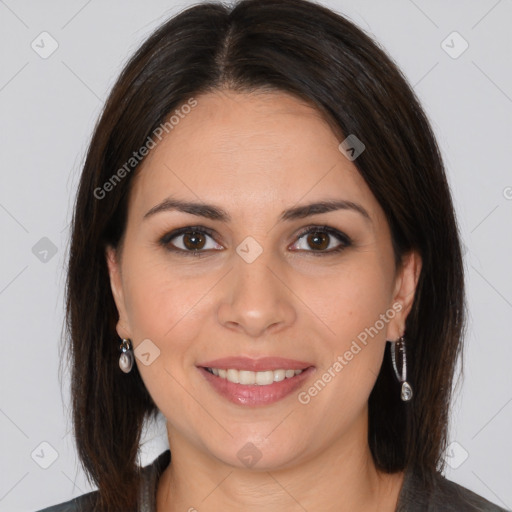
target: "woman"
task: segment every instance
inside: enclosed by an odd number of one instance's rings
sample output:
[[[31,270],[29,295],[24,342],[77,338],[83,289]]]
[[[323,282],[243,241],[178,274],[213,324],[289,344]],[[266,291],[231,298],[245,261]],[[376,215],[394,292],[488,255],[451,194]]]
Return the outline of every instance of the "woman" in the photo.
[[[206,3],[185,10],[154,33],[127,64],[109,98],[90,144],[75,205],[68,274],[67,309],[73,367],[72,391],[75,438],[82,465],[98,490],[47,510],[128,511],[308,510],[313,511],[495,511],[504,510],[442,476],[453,372],[461,350],[465,316],[464,277],[458,230],[442,160],[428,121],[410,87],[392,61],[357,27],[328,9],[304,0],[248,0],[231,7]],[[143,421],[155,418],[159,411],[166,417],[169,449],[143,469],[136,465]]]

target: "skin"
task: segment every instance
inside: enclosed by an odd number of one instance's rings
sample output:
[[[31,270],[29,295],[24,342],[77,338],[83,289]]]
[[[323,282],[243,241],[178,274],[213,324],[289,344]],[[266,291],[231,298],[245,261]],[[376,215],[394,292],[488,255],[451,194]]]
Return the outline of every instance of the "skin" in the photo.
[[[421,268],[421,259],[416,252],[408,254],[399,270],[395,268],[390,232],[383,210],[353,164],[337,149],[340,141],[316,110],[285,93],[239,93],[220,91],[196,97],[198,103],[150,153],[137,173],[130,196],[126,232],[117,251],[109,246],[106,253],[112,290],[119,314],[118,336],[131,339],[135,348],[148,338],[161,352],[148,366],[135,358],[146,388],[165,417],[172,461],[158,481],[157,512],[196,511],[395,511],[404,473],[386,474],[376,470],[368,444],[368,398],[380,370],[387,340],[396,341],[403,333]],[[195,366],[200,362],[233,355],[286,357],[310,362],[317,369],[299,391],[308,389],[351,345],[357,335],[373,324],[396,303],[402,307],[307,405],[298,401],[296,392],[269,406],[249,407],[233,404],[215,392]],[[177,211],[162,211],[144,219],[145,213],[169,196],[215,204],[225,209],[233,218],[228,224]],[[371,223],[354,210],[339,210],[290,221],[277,222],[283,209],[316,201],[341,198],[359,203],[370,215]],[[340,252],[320,255],[314,240],[300,234],[301,228],[326,225],[342,232],[353,241]],[[181,235],[171,241],[179,248],[202,246],[203,257],[173,253],[158,243],[162,236],[177,228],[200,225],[214,230],[214,237],[205,234],[203,244]],[[254,238],[264,250],[256,260],[247,264],[235,250],[247,236]],[[262,459],[248,468],[236,454],[249,441],[258,448]],[[325,234],[324,253],[342,243],[334,236]]]

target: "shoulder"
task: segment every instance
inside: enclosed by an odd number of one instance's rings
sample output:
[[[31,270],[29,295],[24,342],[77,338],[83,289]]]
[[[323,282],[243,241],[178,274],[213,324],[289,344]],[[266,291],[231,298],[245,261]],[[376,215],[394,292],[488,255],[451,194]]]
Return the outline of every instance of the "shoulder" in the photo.
[[[440,505],[444,503],[445,508],[439,510],[458,511],[462,510],[470,512],[504,512],[507,510],[503,508],[492,502],[491,502],[467,488],[447,479],[441,475],[437,476],[436,500]]]
[[[139,510],[156,510],[156,490],[160,475],[168,465],[171,457],[169,448],[167,449],[149,464],[141,468],[140,476],[139,505]],[[98,512],[97,505],[100,491],[96,490],[64,502],[36,511],[37,512]]]
[[[407,471],[404,480],[396,512],[468,512],[507,512],[506,510],[459,484],[448,479],[440,473],[436,473],[432,480],[432,485],[427,486],[418,474],[412,471]]]
[[[96,490],[80,496],[68,501],[45,508],[36,512],[94,512],[99,492]]]

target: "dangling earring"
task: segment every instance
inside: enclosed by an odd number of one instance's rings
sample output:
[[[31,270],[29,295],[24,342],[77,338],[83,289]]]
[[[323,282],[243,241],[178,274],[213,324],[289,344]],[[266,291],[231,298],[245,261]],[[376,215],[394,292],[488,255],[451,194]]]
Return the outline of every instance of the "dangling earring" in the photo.
[[[391,351],[391,355],[393,367],[397,380],[402,383],[401,392],[401,397],[402,401],[407,401],[411,400],[413,393],[412,388],[407,381],[407,365],[406,358],[405,337],[401,336],[396,342],[392,342]],[[401,375],[400,374],[397,367],[397,351],[399,352],[402,358]]]
[[[119,365],[121,370],[126,373],[129,373],[133,367],[134,359],[131,342],[131,340],[127,339],[122,339],[122,343],[120,345],[120,351],[122,352],[119,358]]]

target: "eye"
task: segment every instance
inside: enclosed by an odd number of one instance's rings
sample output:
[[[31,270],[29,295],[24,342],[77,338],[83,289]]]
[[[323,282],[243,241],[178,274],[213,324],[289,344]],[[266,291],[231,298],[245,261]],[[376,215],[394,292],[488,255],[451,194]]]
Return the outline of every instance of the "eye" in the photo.
[[[213,239],[213,231],[208,228],[189,226],[171,232],[163,236],[160,240],[160,244],[163,245],[166,249],[174,252],[188,255],[199,256],[207,250],[215,250],[222,249],[222,247],[214,242],[208,245],[208,238]],[[170,242],[175,239],[179,240],[176,244]]]
[[[335,229],[328,226],[310,226],[299,234],[299,241],[305,237],[306,244],[314,250],[309,250],[303,247],[299,247],[300,250],[305,250],[312,253],[316,256],[329,254],[339,252],[352,244],[351,239],[343,233]],[[332,243],[332,237],[336,238],[340,243],[333,248]]]
[[[213,240],[214,232],[207,228],[200,226],[188,226],[173,231],[163,236],[159,242],[164,248],[175,253],[182,255],[200,256],[209,250],[222,250],[222,246],[218,244]],[[298,236],[299,241],[307,235],[306,242],[312,250],[302,247],[297,248],[302,251],[309,252],[315,255],[325,255],[339,252],[352,244],[351,239],[343,233],[335,229],[328,226],[310,226],[301,232]],[[339,241],[338,245],[332,245],[333,237]],[[213,239],[208,246],[208,238]],[[176,239],[179,242],[171,242]]]

